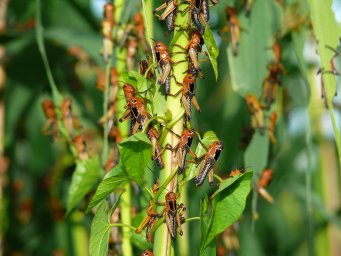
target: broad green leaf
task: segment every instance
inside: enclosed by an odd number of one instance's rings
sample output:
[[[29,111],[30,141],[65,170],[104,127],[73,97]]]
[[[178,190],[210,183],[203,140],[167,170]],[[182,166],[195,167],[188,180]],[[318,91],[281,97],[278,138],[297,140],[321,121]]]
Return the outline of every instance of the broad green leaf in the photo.
[[[139,73],[135,71],[131,71],[127,72],[124,72],[120,77],[122,80],[123,81],[128,83],[132,85],[136,88],[138,92],[144,92],[148,90],[148,82],[146,78],[142,75]]]
[[[308,0],[310,8],[314,32],[318,42],[318,51],[320,58],[320,67],[327,71],[331,68],[329,63],[331,59],[334,54],[334,52],[327,48],[327,46],[335,48],[339,45],[339,39],[341,32],[341,28],[337,23],[331,7],[332,5],[332,0],[327,0],[323,1],[317,0]],[[338,126],[336,122],[335,114],[333,108],[332,100],[335,94],[336,90],[336,83],[335,76],[332,74],[324,73],[322,77],[324,84],[329,113],[330,113],[332,123],[337,147],[339,156],[339,160],[341,164],[341,142],[340,131]]]
[[[98,186],[98,187],[88,206],[87,211],[91,209],[104,199],[117,188],[122,186],[123,185],[127,182],[127,177],[125,173],[124,172],[123,167],[120,163],[119,165],[115,166],[110,172],[105,175],[103,179]]]
[[[139,132],[128,138],[122,142],[118,145],[120,153],[120,159],[123,166],[129,177],[141,185],[143,182],[144,170],[145,168],[151,160],[152,154],[152,147],[148,138],[146,134],[142,132]]]
[[[213,33],[212,32],[209,26],[207,24],[203,37],[208,53],[210,60],[211,63],[215,74],[216,80],[218,79],[218,71],[217,60],[219,53],[219,49],[216,44]]]
[[[107,201],[103,201],[98,207],[91,226],[90,239],[89,248],[90,256],[98,256],[107,255],[108,253],[108,249],[110,230],[109,218],[110,218],[107,213],[108,209],[108,203]]]
[[[239,16],[239,21],[242,28],[237,56],[233,56],[231,45],[228,48],[228,60],[231,74],[232,88],[242,96],[244,97],[247,93],[252,93],[258,97],[262,91],[263,81],[267,73],[267,65],[271,60],[271,50],[267,49],[272,45],[272,37],[278,30],[280,25],[281,17],[280,7],[272,1],[264,0],[258,0],[254,2],[252,9],[251,17],[247,18],[242,12]]]
[[[226,189],[233,184],[243,176],[252,171],[248,171],[248,172],[238,174],[238,175],[233,176],[226,179],[221,182],[218,189],[211,197],[212,198],[213,198],[220,193]]]
[[[71,183],[68,193],[67,208],[67,213],[68,215],[71,211],[82,199],[91,189],[97,181],[101,176],[101,169],[99,160],[98,155],[94,157],[89,159],[85,161],[79,161],[76,166],[76,168],[72,176]]]
[[[203,243],[201,245],[201,250],[204,250],[218,234],[222,232],[228,227],[239,219],[245,207],[246,203],[246,199],[251,189],[252,172],[248,172],[230,186],[216,196],[213,203],[214,210],[210,220],[209,226]]]
[[[195,177],[198,171],[199,165],[200,164],[195,163],[191,163],[188,170],[186,170],[184,180],[186,181],[190,180]],[[204,135],[202,139],[202,142],[207,148],[212,142],[217,141],[218,141],[218,139],[216,135],[213,131],[207,131]],[[195,154],[199,157],[206,153],[206,151],[204,147],[199,143],[196,149]]]

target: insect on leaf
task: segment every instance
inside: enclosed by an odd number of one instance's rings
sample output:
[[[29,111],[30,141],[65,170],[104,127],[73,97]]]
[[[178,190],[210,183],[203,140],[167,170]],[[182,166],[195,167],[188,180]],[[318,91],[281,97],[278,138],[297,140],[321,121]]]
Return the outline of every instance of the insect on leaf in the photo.
[[[207,131],[204,135],[202,139],[202,143],[207,147],[215,141],[218,141],[218,139],[216,135],[213,131]],[[184,180],[187,181],[195,177],[199,169],[199,164],[195,163],[191,163],[189,166],[189,168],[186,172],[186,175]],[[199,143],[196,149],[195,153],[197,157],[199,157],[206,153],[206,151],[204,147]]]

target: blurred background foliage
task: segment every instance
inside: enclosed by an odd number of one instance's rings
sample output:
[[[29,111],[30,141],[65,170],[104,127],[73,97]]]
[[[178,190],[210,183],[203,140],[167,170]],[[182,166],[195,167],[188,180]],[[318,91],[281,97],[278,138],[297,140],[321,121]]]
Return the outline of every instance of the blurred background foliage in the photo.
[[[256,169],[244,162],[245,149],[241,147],[241,138],[245,129],[250,126],[250,117],[243,96],[250,91],[260,94],[264,79],[267,73],[266,65],[272,60],[271,46],[276,32],[281,35],[279,41],[283,50],[282,62],[287,72],[283,78],[281,92],[274,107],[280,115],[276,132],[277,144],[271,146],[266,165],[259,168],[271,167],[274,173],[272,182],[268,189],[276,202],[271,205],[262,198],[258,199],[259,218],[251,229],[251,196],[247,202],[245,213],[239,222],[238,233],[240,248],[237,255],[305,255],[314,252],[318,255],[341,255],[340,188],[340,170],[333,132],[328,112],[320,98],[320,78],[316,75],[319,65],[316,40],[313,33],[308,4],[305,0],[255,0],[250,19],[245,16],[244,1],[226,0],[211,8],[210,24],[216,38],[220,52],[218,60],[219,80],[215,82],[213,69],[209,63],[203,63],[202,67],[205,78],[198,82],[197,97],[203,111],[200,115],[194,111],[193,125],[201,134],[212,129],[224,143],[225,148],[216,171],[223,176],[235,168]],[[46,121],[41,108],[42,100],[50,97],[50,89],[35,38],[35,0],[10,0],[7,6],[7,27],[0,34],[0,63],[4,70],[0,82],[5,78],[3,99],[5,112],[3,141],[4,153],[9,160],[7,172],[2,175],[2,224],[3,255],[87,255],[90,225],[93,215],[83,213],[87,205],[86,200],[69,216],[65,217],[66,196],[75,165],[71,154],[63,140],[52,141],[50,137],[42,136],[41,129]],[[80,119],[90,147],[94,152],[101,153],[101,133],[97,121],[102,114],[102,93],[95,88],[97,71],[103,65],[99,51],[101,47],[100,23],[102,0],[44,0],[42,12],[46,49],[53,75],[62,94],[73,99],[75,112]],[[221,38],[217,33],[226,23],[224,9],[228,4],[238,7],[242,33],[238,57],[233,56],[228,41]],[[199,216],[199,199],[211,191],[208,187],[198,190],[191,182],[188,188],[190,204],[188,208],[188,216]],[[191,255],[198,255],[200,238],[199,225],[190,221],[188,231],[183,236],[188,236]],[[166,41],[165,25],[154,19],[154,39]],[[130,0],[125,15],[132,15],[141,8],[140,1]],[[334,99],[336,119],[340,125],[340,102],[339,96]],[[291,25],[303,18],[304,22],[297,28]],[[257,146],[253,156],[266,149]],[[6,6],[5,1],[0,1],[0,10]],[[154,7],[160,6],[161,1],[154,1]],[[139,191],[135,190],[134,195],[138,195]]]

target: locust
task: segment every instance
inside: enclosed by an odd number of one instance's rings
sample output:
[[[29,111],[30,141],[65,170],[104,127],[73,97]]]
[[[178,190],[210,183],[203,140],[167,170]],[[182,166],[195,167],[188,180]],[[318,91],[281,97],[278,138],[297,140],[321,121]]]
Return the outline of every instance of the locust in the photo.
[[[225,13],[227,22],[226,24],[220,31],[221,34],[225,32],[230,32],[232,44],[232,52],[235,57],[238,53],[238,48],[240,40],[240,31],[241,29],[239,25],[239,20],[238,18],[236,9],[232,7],[228,6],[225,10]]]
[[[153,126],[149,126],[148,129],[147,135],[151,142],[152,146],[152,150],[153,154],[152,158],[161,168],[162,170],[164,167],[164,163],[162,158],[160,154],[162,151],[161,147],[158,141],[160,134]]]
[[[219,141],[215,141],[208,147],[207,152],[200,157],[195,160],[200,162],[199,168],[199,172],[195,178],[196,187],[202,185],[207,175],[208,175],[209,183],[212,187],[213,183],[213,178],[214,174],[213,170],[214,166],[218,160],[221,153],[224,147],[224,146],[223,142]]]
[[[147,210],[147,214],[138,227],[135,231],[137,233],[141,233],[143,229],[147,228],[146,234],[146,238],[148,242],[152,242],[153,239],[151,235],[151,231],[157,219],[158,218],[162,217],[162,214],[160,214],[154,211],[153,209],[153,205],[152,201],[153,199],[151,196],[149,203],[148,209]],[[156,181],[153,186],[153,194],[155,194],[159,189],[159,183],[160,182]]]
[[[195,91],[196,79],[195,75],[189,73],[185,76],[183,80],[182,89],[172,96],[176,96],[180,93],[182,93],[182,95],[180,100],[185,110],[185,120],[188,121],[191,119],[192,111],[192,102],[198,112],[202,112],[195,96]]]
[[[46,100],[42,102],[42,105],[45,116],[47,119],[42,129],[42,133],[45,135],[47,135],[51,134],[53,137],[54,139],[58,134],[58,125],[57,114],[55,110],[55,106],[52,100]]]
[[[252,126],[254,129],[258,129],[261,134],[265,133],[264,132],[265,127],[264,120],[264,111],[265,106],[259,102],[257,98],[252,94],[248,94],[245,98],[249,111],[252,115]]]
[[[154,49],[158,66],[161,68],[161,72],[160,77],[158,83],[163,86],[165,86],[165,90],[166,94],[170,94],[170,83],[172,66],[171,65],[173,62],[170,55],[168,48],[164,43],[160,42],[155,42],[154,45]]]
[[[263,85],[263,96],[265,101],[265,105],[268,109],[270,106],[275,100],[278,87],[282,85],[282,75],[285,71],[281,63],[276,62],[268,66],[269,72],[269,73],[264,80]]]
[[[146,250],[142,252],[141,256],[154,256],[153,252],[149,250]]]
[[[128,37],[128,39],[126,45],[126,59],[127,69],[129,70],[133,70],[135,67],[135,60],[137,55],[138,49],[138,41],[133,37]]]
[[[181,226],[183,220],[182,212],[186,209],[184,205],[182,204],[177,204],[177,198],[175,193],[173,192],[168,192],[165,197],[165,217],[166,225],[171,236],[172,240],[175,240],[178,232],[182,237],[183,233]]]
[[[270,115],[269,120],[268,135],[270,140],[272,144],[276,144],[276,139],[274,133],[275,133],[275,129],[277,120],[277,116],[276,112],[272,112]]]
[[[81,126],[77,118],[77,117],[74,116],[72,112],[72,103],[71,99],[67,99],[69,98],[65,99],[64,99],[61,105],[62,120],[69,135],[73,138],[75,134],[74,128],[80,128]]]
[[[87,145],[82,135],[78,135],[74,137],[72,141],[73,144],[76,149],[78,158],[83,161],[89,159],[89,155]]]
[[[272,175],[273,175],[272,169],[266,169],[262,171],[260,178],[257,184],[257,189],[259,194],[266,200],[271,203],[274,203],[274,199],[272,197],[265,188],[269,185],[272,179]]]
[[[150,117],[150,116],[146,108],[142,99],[136,97],[132,97],[127,103],[126,107],[126,111],[123,115],[119,120],[121,123],[129,118],[131,118],[133,125],[132,130],[132,134],[134,134],[140,129],[144,127],[148,121]]]
[[[177,8],[178,4],[176,0],[165,0],[165,2],[160,6],[153,11],[154,15],[158,17],[160,21],[161,20],[166,20],[166,23],[168,31],[170,32],[174,30],[174,24],[177,11]],[[156,13],[162,10],[164,10],[162,14],[160,15],[159,15]]]
[[[187,52],[191,64],[189,66],[189,73],[195,74],[197,77],[201,70],[199,66],[198,55],[199,52],[207,56],[207,53],[201,49],[204,43],[204,42],[202,37],[198,30],[194,30],[191,34],[189,43],[185,46],[187,47],[183,47],[180,45],[176,44],[174,45],[182,49]],[[179,53],[183,53],[181,52],[175,52],[175,54]]]
[[[104,62],[107,63],[107,62],[112,55],[113,47],[113,45],[112,32],[115,25],[115,14],[114,16],[115,10],[114,5],[111,3],[106,3],[104,6],[104,18],[102,21],[102,27],[103,45],[101,50],[101,54],[103,55]]]
[[[149,60],[148,56],[147,59],[143,60],[140,60],[139,63],[139,70],[140,74],[144,76],[148,79],[149,78],[153,78],[155,76],[154,69],[151,67],[149,66],[151,65],[149,61]],[[148,72],[148,73],[145,72],[149,71]]]
[[[138,40],[139,44],[141,44],[143,48],[146,53],[149,51],[148,44],[145,35],[145,24],[143,16],[140,12],[137,12],[134,16],[133,18],[134,22],[134,32]]]

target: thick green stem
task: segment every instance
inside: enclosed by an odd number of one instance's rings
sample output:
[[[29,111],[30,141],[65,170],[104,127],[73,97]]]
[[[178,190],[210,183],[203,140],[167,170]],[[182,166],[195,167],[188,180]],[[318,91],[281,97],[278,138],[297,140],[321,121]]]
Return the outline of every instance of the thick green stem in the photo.
[[[156,232],[154,240],[154,255],[161,256],[169,256],[174,254],[174,250],[170,235],[165,224],[162,224]],[[173,64],[173,74],[177,81],[183,81],[184,76],[183,71],[188,69],[187,53],[178,47],[173,51],[178,53],[180,49],[185,54],[173,54],[172,60],[177,64]],[[174,155],[171,151],[165,151],[163,158],[165,165],[165,167],[160,174],[160,184],[163,184],[172,173],[177,164],[177,161]],[[183,110],[183,109],[180,103],[180,95],[176,97],[170,96],[167,97],[167,109],[172,112],[172,116],[178,116]],[[185,30],[175,30],[173,37],[177,38],[174,43],[183,47],[186,47],[189,41],[189,36]],[[189,5],[187,4],[183,3],[179,5],[179,10],[175,21],[176,25],[180,26],[184,24],[188,21],[188,12],[184,15],[181,14],[181,10],[183,10]],[[174,179],[168,184],[167,189],[162,192],[157,200],[164,201],[165,195],[168,191],[176,191],[177,187],[177,175],[175,175]],[[164,144],[169,144],[174,148],[177,144],[179,139],[172,133],[168,133]],[[173,125],[173,129],[174,133],[181,134],[183,129],[183,119],[181,119]],[[179,88],[174,79],[172,79],[171,86],[171,94],[175,95]]]
[[[131,226],[132,221],[131,214],[131,188],[129,183],[124,186],[125,192],[122,194],[120,202],[120,210],[121,222],[124,227],[122,227],[122,254],[125,256],[129,256],[133,255],[132,245],[130,239],[130,230],[127,226]],[[115,46],[116,66],[119,75],[126,71],[126,65],[125,61],[126,57],[126,50]],[[125,99],[123,91],[123,86],[121,83],[116,105],[117,109],[117,116],[119,117],[123,115],[125,103]],[[116,0],[115,3],[116,8],[115,13],[116,24],[120,23],[124,9],[125,4],[125,0]],[[129,134],[129,125],[127,121],[123,123],[118,123],[118,128],[121,134],[122,139],[127,138]]]

